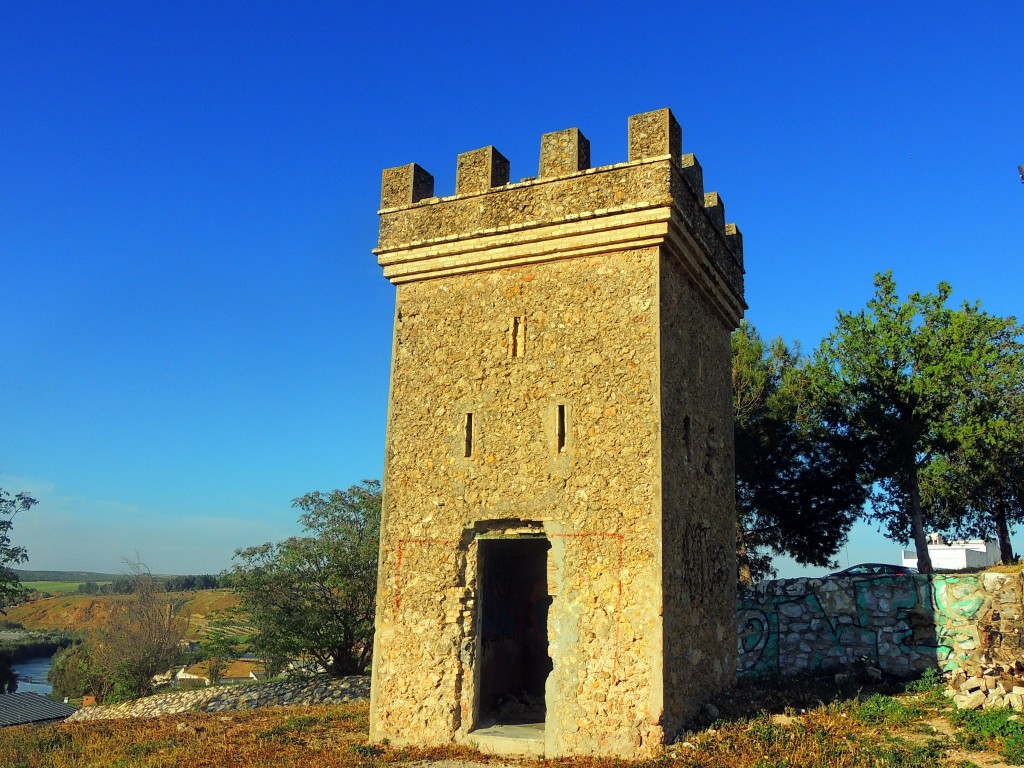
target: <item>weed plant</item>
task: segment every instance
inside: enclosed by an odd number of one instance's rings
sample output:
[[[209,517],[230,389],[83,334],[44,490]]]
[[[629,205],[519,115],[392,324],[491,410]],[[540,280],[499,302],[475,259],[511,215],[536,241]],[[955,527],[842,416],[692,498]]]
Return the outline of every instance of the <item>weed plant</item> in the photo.
[[[905,687],[905,691],[912,693],[921,693],[939,690],[940,691],[944,684],[943,678],[940,672],[934,667],[930,667],[924,671],[918,679],[909,681]]]
[[[960,710],[952,710],[949,716],[950,721],[957,729],[957,740],[964,748],[973,750],[990,749],[997,751],[1011,765],[1024,765],[1024,723],[1013,710],[1001,709],[991,709],[978,711]]]
[[[922,708],[913,703],[905,703],[895,698],[879,694],[874,694],[864,701],[855,703],[852,707],[852,714],[860,722],[866,725],[897,727],[906,727],[916,722],[924,717],[926,713]]]

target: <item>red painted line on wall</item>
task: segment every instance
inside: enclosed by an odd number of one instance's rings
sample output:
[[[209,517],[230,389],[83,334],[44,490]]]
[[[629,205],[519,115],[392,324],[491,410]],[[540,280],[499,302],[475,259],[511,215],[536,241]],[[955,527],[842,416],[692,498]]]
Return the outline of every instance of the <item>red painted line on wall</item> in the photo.
[[[445,539],[438,539],[425,538],[421,539],[399,539],[397,549],[397,564],[395,580],[395,607],[397,611],[401,604],[401,580],[402,566],[404,557],[405,545],[410,544],[432,544],[439,543],[451,545],[455,543],[453,540]]]
[[[613,682],[617,681],[617,668],[620,645],[620,620],[622,609],[623,596],[622,573],[624,565],[624,535],[616,533],[583,532],[575,533],[547,534],[551,538],[600,538],[615,539],[617,551],[616,606],[612,678]],[[422,545],[442,544],[455,545],[456,541],[448,539],[425,538],[415,539],[398,539],[397,552],[397,564],[395,580],[395,610],[399,609],[401,604],[402,570],[406,547],[411,544]]]
[[[620,619],[623,599],[622,572],[624,564],[624,535],[615,533],[566,533],[562,534],[548,534],[552,538],[583,538],[592,537],[611,538],[616,540],[617,548],[618,571],[616,582],[617,595],[614,640],[613,667],[612,675],[614,684],[617,680],[617,666],[620,644]]]

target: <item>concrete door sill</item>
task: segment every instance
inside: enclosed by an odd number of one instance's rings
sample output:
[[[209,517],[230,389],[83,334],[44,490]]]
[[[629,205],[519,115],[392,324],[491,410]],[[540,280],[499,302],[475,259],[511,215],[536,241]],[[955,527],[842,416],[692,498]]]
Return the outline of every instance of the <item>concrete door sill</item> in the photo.
[[[470,732],[469,737],[476,748],[484,754],[509,755],[544,756],[544,723],[528,723],[526,724],[500,724],[490,725]]]

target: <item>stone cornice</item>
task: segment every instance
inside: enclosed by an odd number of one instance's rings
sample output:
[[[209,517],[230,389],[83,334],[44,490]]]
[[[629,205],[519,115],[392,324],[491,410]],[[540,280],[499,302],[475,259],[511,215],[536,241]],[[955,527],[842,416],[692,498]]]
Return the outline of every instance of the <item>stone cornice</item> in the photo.
[[[381,209],[380,245],[375,252],[387,278],[396,284],[501,267],[523,265],[661,245],[684,266],[692,280],[727,325],[736,326],[744,311],[743,290],[742,239],[734,225],[724,225],[721,202],[716,194],[703,195],[699,170],[695,175],[669,155],[581,171],[567,176],[509,184],[476,193],[421,200],[411,205]]]

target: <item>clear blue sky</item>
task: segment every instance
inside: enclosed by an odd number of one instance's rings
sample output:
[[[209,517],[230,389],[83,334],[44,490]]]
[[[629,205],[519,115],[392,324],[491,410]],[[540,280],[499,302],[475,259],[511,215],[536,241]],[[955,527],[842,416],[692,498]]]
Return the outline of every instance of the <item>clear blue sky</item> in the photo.
[[[870,298],[873,273],[892,267],[902,293],[950,281],[957,300],[978,298],[994,314],[1020,314],[1024,192],[1015,167],[1024,161],[1024,3],[895,3],[310,3],[302,2],[48,3],[6,1],[0,9],[0,486],[33,492],[41,504],[15,521],[14,540],[29,546],[32,568],[115,570],[136,554],[156,572],[215,572],[229,565],[233,550],[297,532],[291,498],[381,476],[394,293],[374,258],[381,169],[415,161],[435,174],[438,194],[453,193],[456,154],[492,143],[511,160],[513,180],[536,174],[540,134],[576,125],[591,139],[594,166],[626,160],[626,116],[669,105],[683,125],[685,151],[694,152],[746,239],[748,318],[765,334],[814,345],[832,328],[837,308],[858,309]],[[858,528],[850,548],[851,561],[898,559],[898,546]]]

